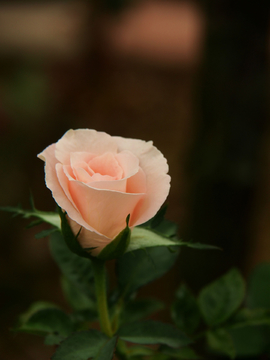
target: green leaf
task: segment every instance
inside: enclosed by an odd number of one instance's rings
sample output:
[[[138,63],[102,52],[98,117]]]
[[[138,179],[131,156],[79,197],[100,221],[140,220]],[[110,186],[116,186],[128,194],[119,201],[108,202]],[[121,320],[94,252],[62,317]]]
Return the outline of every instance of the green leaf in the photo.
[[[35,313],[22,325],[16,330],[23,332],[26,332],[38,335],[44,336],[50,334],[59,335],[59,338],[62,339],[66,337],[74,330],[72,322],[67,314],[65,314],[62,310],[50,308],[51,309],[46,309],[40,310]]]
[[[232,359],[234,359],[236,355],[234,344],[232,339],[230,335],[225,329],[219,328],[219,329],[208,331],[206,334],[207,341],[209,348],[213,350],[215,352],[229,356]]]
[[[79,235],[80,231],[79,231],[77,235],[74,235],[71,229],[67,219],[66,216],[66,212],[63,212],[61,208],[58,208],[60,217],[61,219],[61,229],[63,236],[64,239],[69,250],[75,254],[81,257],[86,257],[84,258],[90,259],[92,258],[90,254],[84,249],[81,246],[77,239]]]
[[[141,356],[149,356],[153,354],[154,352],[155,351],[147,347],[137,346],[127,347],[127,352],[128,358],[130,358],[134,359],[134,357],[139,357],[141,360]]]
[[[158,350],[162,353],[169,356],[171,358],[177,359],[194,360],[201,359],[201,357],[196,354],[194,350],[188,347],[183,347],[179,349],[175,349],[165,346],[163,346]]]
[[[99,350],[98,355],[93,359],[96,360],[110,360],[113,358],[115,346],[116,346],[117,338],[117,336],[114,336],[114,337],[107,341],[107,343]]]
[[[154,228],[155,231],[161,234],[166,237],[173,238],[177,239],[178,225],[170,220],[164,219],[159,225]]]
[[[99,254],[97,257],[101,260],[105,260],[104,261],[118,258],[122,256],[126,251],[129,245],[130,241],[130,236],[131,232],[129,227],[128,225],[130,216],[129,214],[126,220],[126,228],[119,233],[114,240],[109,243]]]
[[[175,347],[185,346],[191,343],[191,340],[178,329],[169,324],[164,323],[150,320],[142,322],[132,323],[123,325],[119,330],[118,334],[121,339],[134,343],[141,344],[162,344],[167,345],[171,347]]]
[[[257,357],[264,354],[269,346],[269,337],[265,335],[264,327],[260,326],[249,326],[245,327],[228,329],[234,345],[237,358],[238,357]]]
[[[156,214],[150,221],[150,227],[152,228],[156,228],[164,221],[164,217],[166,213],[168,207],[167,205],[163,205]]]
[[[40,239],[46,237],[50,235],[54,232],[58,230],[55,228],[51,228],[53,229],[47,229],[40,232],[35,235],[35,236],[36,239]]]
[[[252,273],[248,281],[247,300],[248,307],[253,308],[266,308],[270,309],[270,263],[263,263],[256,267]]]
[[[23,210],[20,206],[16,207],[11,207],[7,206],[9,207],[0,207],[0,210],[14,213],[14,215],[19,215],[27,219],[33,217],[35,217],[42,221],[50,224],[54,226],[59,229],[61,228],[60,222],[60,218],[58,214],[53,212],[47,212],[39,211],[34,208],[33,210]]]
[[[160,300],[152,299],[140,299],[138,300],[134,300],[127,303],[122,313],[121,314],[121,323],[130,322],[134,322],[142,319],[160,310],[164,307],[164,304],[159,301]]]
[[[146,250],[139,250],[127,253],[124,256],[117,260],[116,267],[118,281],[119,287],[121,292],[127,295],[133,292],[142,286],[164,275],[174,264],[178,255],[178,251],[172,252],[165,247],[153,247]]]
[[[33,314],[41,310],[48,309],[59,309],[59,307],[53,303],[43,301],[39,301],[32,304],[31,305],[27,310],[27,311],[20,315],[19,320],[19,326],[21,326],[28,321]]]
[[[191,293],[186,287],[185,285],[181,285],[179,289],[177,290],[176,295],[176,299],[172,306],[171,315],[174,322],[177,326],[179,328],[188,334],[192,334],[198,327],[200,323],[201,317],[197,302],[195,298]]]
[[[222,323],[228,319],[238,308],[241,304],[244,298],[245,292],[245,284],[243,279],[241,275],[238,270],[232,269],[226,274],[214,282],[204,288],[199,295],[198,301],[201,312],[207,324],[211,326],[215,326]]]
[[[79,256],[71,252],[66,245],[62,235],[59,231],[51,235],[50,240],[50,247],[52,255],[55,260],[60,268],[62,272],[65,276],[75,287],[79,291],[85,294],[89,299],[93,301],[93,307],[95,306],[94,303],[95,295],[94,281],[92,265],[90,260]]]
[[[88,360],[89,358],[97,356],[99,352],[102,348],[109,340],[107,336],[96,330],[89,330],[87,331],[77,332],[71,335],[61,343],[52,357],[52,360]]]
[[[61,283],[62,289],[66,299],[72,308],[77,311],[81,311],[95,308],[95,303],[94,303],[92,298],[89,298],[86,294],[76,287],[68,280],[64,277],[61,278]]]
[[[145,229],[141,227],[135,227],[131,232],[131,237],[129,245],[126,251],[127,252],[151,247],[164,246],[166,247],[171,246],[180,246],[181,242],[174,240],[169,239],[165,237],[150,230]]]
[[[191,241],[189,242],[185,242],[181,241],[180,244],[180,246],[185,246],[196,249],[201,250],[222,250],[222,249],[216,246],[205,244],[199,243],[195,243]]]
[[[251,326],[266,325],[270,325],[270,309],[253,309],[243,308],[245,309],[241,309],[231,318],[230,322],[225,326],[227,326],[231,328]]]

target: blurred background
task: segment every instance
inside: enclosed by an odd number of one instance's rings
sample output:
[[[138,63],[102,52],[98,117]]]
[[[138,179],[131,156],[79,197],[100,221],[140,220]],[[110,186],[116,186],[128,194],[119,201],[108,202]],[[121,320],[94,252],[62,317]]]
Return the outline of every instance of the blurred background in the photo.
[[[43,165],[36,155],[51,143],[55,142],[70,128],[90,128],[120,136],[152,140],[168,160],[172,181],[167,218],[179,223],[179,236],[186,241],[191,240],[220,246],[224,251],[182,250],[177,266],[160,281],[141,291],[141,295],[154,295],[170,304],[175,288],[184,280],[196,294],[202,286],[216,278],[232,266],[238,266],[246,277],[258,262],[270,261],[270,134],[268,100],[269,96],[270,0],[256,2],[225,0],[102,0],[38,1],[1,2],[0,7],[0,176],[1,206],[22,204],[24,208],[29,208],[29,195],[31,189],[38,209],[50,211],[56,209],[50,191],[45,187]],[[44,346],[41,338],[9,332],[21,312],[25,311],[33,301],[47,300],[66,307],[59,285],[59,272],[49,253],[48,239],[35,240],[34,235],[39,229],[25,229],[27,221],[11,218],[10,214],[1,213],[0,278],[1,358],[7,360],[44,360],[49,358],[54,349]],[[168,314],[159,315],[164,319]]]

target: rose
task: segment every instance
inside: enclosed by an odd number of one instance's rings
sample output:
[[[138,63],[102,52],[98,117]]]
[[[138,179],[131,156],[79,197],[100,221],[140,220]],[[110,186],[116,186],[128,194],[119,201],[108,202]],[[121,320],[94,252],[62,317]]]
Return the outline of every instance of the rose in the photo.
[[[126,227],[126,217],[130,214],[129,226],[132,227],[144,223],[155,215],[167,197],[170,186],[170,177],[167,173],[168,169],[167,161],[162,154],[151,142],[135,139],[129,139],[111,136],[105,133],[87,129],[79,129],[77,130],[69,130],[58,142],[47,147],[38,157],[45,161],[45,176],[46,186],[50,189],[57,204],[67,213],[71,228],[76,235],[81,228],[78,239],[81,245],[86,248],[95,247],[91,255],[96,255]]]

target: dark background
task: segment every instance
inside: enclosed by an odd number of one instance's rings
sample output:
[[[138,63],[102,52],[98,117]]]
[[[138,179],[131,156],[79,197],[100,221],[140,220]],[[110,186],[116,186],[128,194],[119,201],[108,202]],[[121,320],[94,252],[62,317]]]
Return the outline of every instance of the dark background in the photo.
[[[226,0],[190,1],[154,1],[105,0],[101,1],[23,2],[0,4],[0,170],[1,206],[21,204],[28,209],[30,188],[38,209],[52,211],[55,207],[50,191],[45,187],[43,165],[36,155],[51,143],[55,142],[70,128],[91,128],[119,136],[152,140],[168,160],[172,181],[167,217],[179,224],[180,238],[221,246],[224,251],[203,251],[183,249],[176,267],[162,279],[141,291],[141,295],[156,295],[169,304],[172,300],[175,289],[184,279],[196,294],[202,286],[223,273],[232,266],[238,266],[246,277],[258,262],[270,261],[270,182],[269,111],[268,107],[269,87],[269,0],[252,3]],[[67,307],[60,291],[58,270],[50,256],[47,239],[35,240],[34,235],[39,229],[24,229],[28,222],[1,212],[0,275],[0,312],[2,335],[0,339],[1,359],[6,360],[47,360],[54,350],[44,346],[41,339],[28,335],[9,333],[20,313],[26,310],[33,301],[46,300]],[[168,319],[168,311],[158,315],[162,319]]]

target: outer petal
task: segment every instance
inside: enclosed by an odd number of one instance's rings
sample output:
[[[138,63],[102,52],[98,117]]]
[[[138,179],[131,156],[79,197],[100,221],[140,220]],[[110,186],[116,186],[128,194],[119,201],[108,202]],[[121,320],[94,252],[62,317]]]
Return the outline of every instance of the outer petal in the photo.
[[[95,231],[83,218],[76,205],[76,203],[73,199],[70,193],[69,187],[70,181],[67,175],[64,170],[64,167],[62,164],[58,163],[56,166],[56,171],[58,180],[64,194],[64,197],[57,196],[59,195],[58,194],[54,194],[53,190],[51,189],[56,202],[57,202],[60,207],[68,213],[69,217],[85,228],[92,231]],[[68,166],[65,169],[67,171]]]
[[[129,194],[115,191],[95,189],[90,187],[83,183],[74,180],[69,182],[69,190],[72,198],[84,220],[89,226],[100,234],[104,235],[112,240],[126,225],[125,221],[128,214],[132,215],[138,203],[145,195],[143,194]]]
[[[133,214],[133,225],[138,225],[148,220],[154,216],[166,199],[168,195],[170,187],[170,176],[167,174],[168,170],[168,164],[162,153],[150,142],[134,139],[127,139],[120,137],[114,137],[118,145],[119,151],[126,150],[130,151],[139,158],[141,167],[146,176],[146,195],[142,201],[137,206]]]
[[[117,153],[117,145],[114,139],[109,135],[103,132],[98,132],[94,130],[84,129],[79,129],[77,130],[70,130],[66,132],[63,136],[56,144],[55,157],[63,164],[69,164],[70,160],[70,154],[74,152],[88,152],[96,155],[100,155],[106,152],[110,152]]]
[[[45,162],[45,179],[46,185],[51,191],[53,197],[58,205],[66,211],[67,211],[72,218],[77,219],[82,219],[83,220],[77,210],[75,205],[71,202],[66,193],[63,187],[60,182],[66,183],[67,179],[64,175],[59,182],[59,177],[57,173],[57,167],[62,167],[62,165],[58,163],[57,159],[55,157],[55,143],[46,148],[43,152],[37,156]]]
[[[104,236],[92,231],[86,229],[74,221],[70,219],[69,218],[69,223],[72,230],[74,234],[77,234],[80,230],[80,233],[78,239],[80,243],[83,248],[88,248],[95,247],[97,248],[91,251],[91,255],[96,256],[100,253],[100,251],[113,239],[110,239]]]

